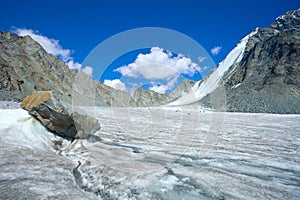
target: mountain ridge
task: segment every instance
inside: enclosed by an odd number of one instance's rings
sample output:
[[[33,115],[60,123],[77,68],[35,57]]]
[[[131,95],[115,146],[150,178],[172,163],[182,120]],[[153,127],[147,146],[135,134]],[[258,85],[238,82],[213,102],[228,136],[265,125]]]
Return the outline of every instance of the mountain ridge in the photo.
[[[29,36],[19,36],[13,33],[0,31],[0,101],[11,101],[20,102],[28,95],[35,91],[47,91],[51,90],[57,98],[62,100],[69,105],[74,104],[77,106],[140,106],[155,106],[168,103],[181,95],[181,91],[177,91],[170,94],[160,94],[154,91],[142,90],[135,89],[134,91],[139,91],[140,96],[134,96],[136,92],[129,94],[123,91],[118,90],[92,79],[81,71],[70,70],[67,65],[60,60],[55,56],[45,51],[39,43],[35,41]],[[180,87],[184,90],[187,90],[191,84],[186,87]]]
[[[300,47],[300,37],[300,9],[296,10],[290,11],[279,17],[267,28],[257,28],[237,44],[237,45],[219,65],[211,75],[205,80],[197,82],[188,97],[183,97],[176,102],[171,103],[171,105],[190,104],[199,104],[203,106],[212,108],[211,101],[215,98],[222,98],[225,103],[226,111],[235,112],[255,112],[278,113],[300,113]],[[223,64],[227,62],[231,59],[230,54],[240,48],[239,56],[233,58],[237,59],[229,65],[225,66],[225,71]],[[242,43],[246,40],[245,45],[241,47]],[[224,93],[223,96],[217,93]]]

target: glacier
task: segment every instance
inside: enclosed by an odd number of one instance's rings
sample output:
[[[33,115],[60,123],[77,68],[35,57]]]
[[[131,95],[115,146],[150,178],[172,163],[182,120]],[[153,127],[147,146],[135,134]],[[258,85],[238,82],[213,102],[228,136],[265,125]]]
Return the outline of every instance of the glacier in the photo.
[[[300,199],[300,127],[299,123],[300,115],[293,115],[234,113],[218,113],[190,107],[151,107],[147,108],[93,107],[85,107],[86,112],[94,112],[103,127],[94,136],[86,140],[76,140],[72,143],[52,134],[22,109],[0,109],[0,126],[1,150],[0,187],[1,197],[5,199],[16,199],[20,198],[29,199],[61,199]],[[218,129],[211,129],[216,125]]]

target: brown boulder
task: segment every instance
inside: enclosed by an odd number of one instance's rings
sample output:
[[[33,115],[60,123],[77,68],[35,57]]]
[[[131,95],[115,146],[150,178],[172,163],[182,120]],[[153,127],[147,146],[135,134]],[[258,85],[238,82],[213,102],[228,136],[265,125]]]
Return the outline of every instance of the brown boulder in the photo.
[[[42,103],[47,101],[51,99],[52,97],[53,96],[51,91],[44,91],[40,92],[34,92],[30,95],[25,98],[22,102],[20,107],[28,111],[34,107],[40,105]]]
[[[98,120],[90,116],[81,114],[77,112],[71,112],[58,100],[53,96],[51,91],[43,91],[39,92],[34,92],[30,95],[25,98],[21,104],[21,107],[29,112],[29,114],[33,116],[38,120],[46,127],[50,130],[54,132],[58,133],[70,138],[78,138],[82,139],[86,138],[97,131],[101,128]]]

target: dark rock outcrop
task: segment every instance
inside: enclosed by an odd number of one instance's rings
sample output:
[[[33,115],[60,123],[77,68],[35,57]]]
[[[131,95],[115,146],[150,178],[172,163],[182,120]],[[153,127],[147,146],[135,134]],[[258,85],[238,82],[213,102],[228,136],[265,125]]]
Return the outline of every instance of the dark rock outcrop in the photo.
[[[242,112],[288,113],[300,113],[300,9],[294,11],[290,11],[283,15],[277,18],[273,24],[266,28],[258,28],[255,34],[249,37],[243,56],[241,61],[232,65],[222,78],[226,93],[227,111]],[[201,105],[209,106],[210,94],[200,101]]]
[[[41,92],[35,92],[25,98],[21,104],[21,107],[29,112],[29,114],[33,116],[38,120],[46,127],[50,130],[56,133],[60,134],[69,138],[84,139],[86,138],[100,129],[100,125],[98,121],[90,116],[80,114],[76,112],[70,112],[68,108],[64,107],[61,102],[54,98],[51,91],[43,91]]]

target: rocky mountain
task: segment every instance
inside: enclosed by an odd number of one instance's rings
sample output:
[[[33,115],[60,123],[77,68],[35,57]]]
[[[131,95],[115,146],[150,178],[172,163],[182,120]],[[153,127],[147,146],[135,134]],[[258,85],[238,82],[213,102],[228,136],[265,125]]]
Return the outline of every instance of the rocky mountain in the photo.
[[[82,106],[90,105],[103,106],[151,106],[164,104],[168,103],[181,96],[183,91],[187,91],[191,86],[186,79],[178,89],[170,94],[160,94],[153,91],[138,88],[129,94],[119,90],[114,89],[97,81],[93,80],[82,72],[78,72],[71,70],[63,62],[53,55],[45,51],[40,44],[36,42],[29,36],[21,37],[12,33],[0,31],[0,101],[12,101],[19,102],[34,91],[52,91],[55,97],[69,105]]]
[[[134,90],[130,93],[130,97],[129,101],[131,106],[137,107],[141,107],[149,105],[164,105],[176,100],[177,99],[181,97],[190,92],[190,91],[192,87],[195,83],[194,81],[188,79],[184,79],[173,91],[168,94],[161,94],[151,90],[145,90],[141,88],[138,88]]]
[[[0,32],[0,92],[1,90],[0,100],[16,101],[19,102],[34,91],[45,90],[52,90],[58,98],[70,99],[72,92],[72,82],[76,74],[74,71],[70,71],[66,65],[56,57],[48,53],[36,42],[28,36],[22,37],[6,32]]]
[[[211,101],[215,98],[223,98],[226,103],[226,111],[245,112],[289,113],[300,113],[300,9],[294,11],[290,11],[279,17],[268,28],[258,28],[240,41],[237,45],[210,75],[207,79],[197,82],[191,93],[184,97],[173,103],[173,105],[188,104],[196,102],[204,106],[211,107]],[[219,94],[224,92],[224,97]]]
[[[173,91],[169,93],[170,98],[172,99],[176,99],[187,94],[191,91],[191,88],[195,85],[195,81],[188,79],[184,79]]]

